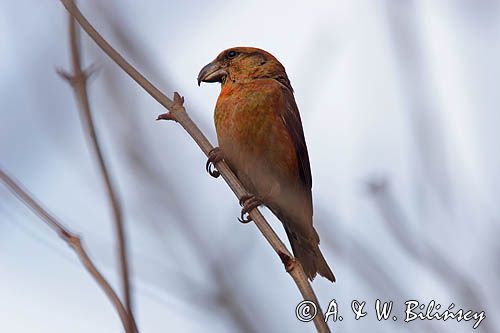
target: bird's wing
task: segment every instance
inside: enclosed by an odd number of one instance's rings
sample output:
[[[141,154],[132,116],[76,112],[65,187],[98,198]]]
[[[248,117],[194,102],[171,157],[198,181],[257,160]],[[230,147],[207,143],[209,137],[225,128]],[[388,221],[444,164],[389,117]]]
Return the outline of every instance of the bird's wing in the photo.
[[[312,179],[309,158],[299,111],[295,101],[291,87],[284,85],[282,88],[283,90],[285,101],[283,109],[280,111],[280,115],[290,135],[295,148],[300,178],[308,200],[310,205],[311,213],[312,211],[312,196],[311,192],[312,184]]]

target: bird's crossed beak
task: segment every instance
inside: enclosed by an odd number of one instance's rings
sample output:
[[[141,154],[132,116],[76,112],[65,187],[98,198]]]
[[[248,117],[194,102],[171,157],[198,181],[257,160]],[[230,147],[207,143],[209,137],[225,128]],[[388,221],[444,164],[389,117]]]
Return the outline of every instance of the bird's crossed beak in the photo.
[[[197,79],[198,83],[199,86],[201,82],[224,82],[225,78],[226,78],[228,73],[225,69],[221,67],[217,61],[213,61],[202,68],[199,74]]]

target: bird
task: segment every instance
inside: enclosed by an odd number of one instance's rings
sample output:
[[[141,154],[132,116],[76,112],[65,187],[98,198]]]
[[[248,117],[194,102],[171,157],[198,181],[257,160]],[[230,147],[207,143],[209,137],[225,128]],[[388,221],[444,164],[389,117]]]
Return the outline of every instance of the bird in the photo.
[[[214,119],[218,146],[210,152],[207,163],[207,170],[214,176],[220,175],[217,171],[209,171],[209,165],[223,159],[239,179],[249,193],[242,200],[242,222],[249,222],[243,215],[258,206],[263,204],[270,209],[282,223],[295,256],[302,266],[307,276],[311,281],[318,274],[335,283],[336,279],[319,248],[320,239],[313,225],[312,180],[310,162],[300,115],[294,96],[294,92],[284,67],[270,52],[254,47],[234,47],[223,51],[211,62],[202,68],[197,79],[199,85],[204,82],[221,84],[221,90],[215,106]]]

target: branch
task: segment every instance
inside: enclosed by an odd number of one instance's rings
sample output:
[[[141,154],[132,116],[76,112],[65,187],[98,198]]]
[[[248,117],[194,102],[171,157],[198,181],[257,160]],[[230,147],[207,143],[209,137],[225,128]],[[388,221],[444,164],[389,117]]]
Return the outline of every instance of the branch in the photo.
[[[120,263],[121,275],[121,281],[126,308],[129,316],[126,332],[132,333],[136,331],[133,315],[127,254],[126,239],[123,224],[123,218],[121,206],[118,198],[101,150],[94,124],[89,102],[87,88],[87,80],[92,71],[82,71],[80,56],[78,34],[75,19],[69,14],[70,45],[71,47],[71,57],[73,73],[71,74],[58,69],[58,73],[69,82],[73,89],[78,103],[79,111],[83,126],[88,134],[89,143],[92,147],[102,177],[104,181],[106,190],[112,209],[118,245],[118,256]]]
[[[113,289],[104,277],[98,270],[90,258],[82,242],[81,238],[71,232],[60,222],[43,208],[38,202],[10,177],[0,169],[0,179],[19,199],[37,215],[65,241],[70,246],[80,259],[84,266],[104,292],[115,308],[119,315],[124,328],[127,328],[128,318],[128,313]]]
[[[80,25],[104,52],[147,92],[156,100],[169,111],[163,115],[159,115],[158,119],[163,119],[174,120],[180,124],[197,144],[207,157],[213,147],[205,136],[191,119],[187,113],[183,105],[184,99],[176,92],[172,101],[158,89],[154,86],[116,51],[111,46],[93,27],[82,14],[72,0],[61,0],[66,9],[73,15]],[[329,332],[329,329],[324,320],[320,305],[312,288],[299,262],[295,260],[291,254],[263,216],[257,207],[249,212],[250,216],[263,235],[280,257],[285,265],[287,271],[291,276],[305,299],[312,301],[317,305],[318,313],[314,320],[318,332]],[[248,193],[228,166],[223,160],[215,164],[217,169],[238,199],[240,199]]]
[[[416,240],[420,246],[414,244],[415,236],[410,230],[407,216],[404,213],[400,204],[393,195],[390,183],[386,178],[380,179],[373,179],[368,182],[368,189],[385,223],[395,239],[406,252],[409,255],[423,266],[440,277],[445,284],[463,298],[464,301],[472,308],[477,308],[481,309],[485,308],[482,299],[477,288],[474,288],[474,284],[459,268],[452,264],[438,248],[426,238]],[[490,330],[486,325],[485,332],[490,332]],[[418,251],[423,248],[427,252]]]

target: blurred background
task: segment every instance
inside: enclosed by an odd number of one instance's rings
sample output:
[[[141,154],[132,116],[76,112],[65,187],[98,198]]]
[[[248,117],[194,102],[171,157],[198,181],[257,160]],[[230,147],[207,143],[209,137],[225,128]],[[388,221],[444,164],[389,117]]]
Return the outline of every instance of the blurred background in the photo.
[[[214,144],[213,108],[220,89],[217,84],[196,86],[197,72],[223,49],[240,45],[261,47],[275,55],[286,66],[301,114],[312,166],[315,225],[321,237],[321,248],[337,277],[337,284],[318,277],[312,282],[323,307],[336,298],[344,321],[329,324],[335,332],[471,332],[474,322],[403,320],[406,300],[436,301],[446,308],[453,302],[457,308],[487,313],[477,332],[499,332],[500,218],[500,155],[499,151],[500,1],[484,0],[275,1],[79,1],[81,10],[102,35],[148,78],[170,97],[175,90],[185,96],[187,111]],[[237,223],[240,207],[224,181],[206,175],[205,156],[177,123],[154,121],[164,110],[101,52],[85,33],[80,33],[84,67],[94,64],[98,69],[89,82],[89,98],[103,152],[124,209],[137,321],[141,332],[313,332],[314,324],[298,322],[294,308],[302,298],[280,261],[254,225]],[[67,13],[58,0],[6,1],[0,3],[0,167],[21,182],[48,209],[84,240],[92,258],[116,289],[120,291],[112,214],[100,174],[81,122],[71,87],[56,74],[55,68],[71,70]],[[0,189],[0,324],[3,332],[121,332],[121,323],[111,305],[70,248],[2,185]],[[374,312],[375,299],[393,302],[398,321],[377,322]],[[368,316],[356,322],[349,306],[354,299],[367,302]],[[274,229],[286,240],[280,222],[266,211]]]

